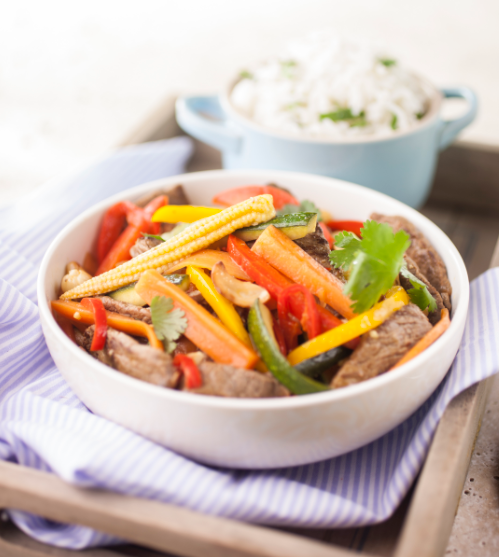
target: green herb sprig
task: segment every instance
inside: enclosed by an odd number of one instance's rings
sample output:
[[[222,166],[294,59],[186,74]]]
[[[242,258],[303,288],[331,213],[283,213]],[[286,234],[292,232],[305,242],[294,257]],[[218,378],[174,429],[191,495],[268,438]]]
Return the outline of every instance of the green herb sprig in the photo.
[[[397,63],[396,59],[382,58],[378,60],[381,64],[387,67],[391,67],[396,65]]]
[[[423,310],[427,309],[431,312],[437,309],[436,302],[429,292],[425,284],[407,270],[404,260],[404,254],[410,244],[409,234],[401,230],[395,233],[388,224],[367,220],[361,232],[361,239],[351,232],[340,232],[335,237],[335,246],[342,249],[332,251],[329,256],[332,264],[336,267],[349,271],[349,278],[344,291],[354,301],[353,308],[357,313],[361,313],[369,309],[392,287],[399,272],[410,281],[413,288],[408,291],[411,301]]]
[[[160,235],[156,235],[143,232],[142,231],[142,236],[146,238],[149,238],[158,240],[162,242],[164,242],[164,240],[162,236]]]
[[[151,301],[150,307],[151,309],[151,317],[155,333],[159,340],[163,341],[166,350],[169,354],[176,348],[176,341],[185,331],[187,327],[187,321],[184,311],[178,308],[173,308],[173,300],[164,296],[155,296]]]
[[[282,61],[280,62],[281,66],[281,70],[284,77],[291,79],[294,77],[295,73],[295,69],[297,65],[297,62],[293,60],[288,60],[286,61]]]
[[[328,113],[324,113],[319,116],[320,120],[329,119],[335,122],[345,121],[352,127],[363,127],[367,125],[367,121],[365,117],[365,112],[361,111],[357,116],[353,114],[350,108],[342,108]]]

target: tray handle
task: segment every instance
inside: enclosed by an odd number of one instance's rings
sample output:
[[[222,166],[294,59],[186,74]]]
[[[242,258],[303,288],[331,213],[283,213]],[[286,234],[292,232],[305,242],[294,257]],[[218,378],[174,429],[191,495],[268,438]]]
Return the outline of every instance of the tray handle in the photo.
[[[0,460],[0,508],[12,508],[33,513],[55,521],[83,525],[150,548],[190,557],[283,557],[352,557],[352,552],[299,536],[223,518],[205,515],[186,509],[159,502],[116,494],[108,491],[78,488],[64,482],[54,475]]]

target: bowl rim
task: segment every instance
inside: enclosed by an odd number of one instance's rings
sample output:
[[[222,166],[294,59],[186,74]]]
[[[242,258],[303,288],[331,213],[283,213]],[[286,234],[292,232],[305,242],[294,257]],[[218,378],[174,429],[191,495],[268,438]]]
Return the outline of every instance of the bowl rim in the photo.
[[[340,145],[344,144],[353,145],[369,143],[377,143],[391,141],[422,131],[426,128],[431,126],[439,116],[443,98],[443,93],[427,79],[414,72],[410,72],[432,92],[429,99],[429,109],[422,119],[409,129],[405,130],[395,130],[389,134],[378,136],[359,136],[339,138],[315,137],[298,136],[288,132],[284,132],[268,128],[256,122],[238,110],[232,103],[230,99],[231,92],[235,86],[242,78],[238,77],[230,81],[220,98],[221,105],[224,111],[230,115],[236,122],[262,134],[278,139],[290,141],[325,145],[329,144],[336,145]]]
[[[374,190],[342,180],[311,174],[286,171],[248,170],[215,170],[187,173],[148,182],[123,191],[105,199],[82,212],[78,217],[64,227],[54,239],[45,253],[39,269],[37,284],[38,305],[42,324],[46,325],[57,341],[75,358],[82,359],[97,372],[106,374],[108,378],[138,389],[152,396],[161,396],[168,400],[174,396],[177,402],[193,403],[205,407],[238,410],[247,410],[265,412],[271,410],[276,411],[314,405],[329,404],[335,401],[345,400],[383,388],[388,384],[409,375],[418,367],[424,369],[424,365],[445,345],[453,332],[458,333],[460,325],[467,315],[469,299],[469,281],[465,265],[457,249],[445,233],[425,216],[401,202]],[[349,387],[304,396],[258,399],[227,398],[195,394],[156,386],[127,375],[107,366],[80,350],[65,334],[54,319],[45,294],[47,270],[51,259],[66,236],[81,225],[85,220],[105,210],[113,204],[124,199],[137,199],[146,192],[166,186],[173,186],[181,182],[187,186],[189,182],[229,175],[235,178],[259,175],[270,181],[293,179],[314,180],[318,185],[334,183],[337,188],[355,190],[361,195],[389,201],[412,213],[416,221],[422,222],[444,241],[448,243],[449,255],[455,261],[458,272],[455,280],[460,286],[461,299],[457,308],[453,308],[453,314],[450,327],[436,342],[412,360],[390,372]]]

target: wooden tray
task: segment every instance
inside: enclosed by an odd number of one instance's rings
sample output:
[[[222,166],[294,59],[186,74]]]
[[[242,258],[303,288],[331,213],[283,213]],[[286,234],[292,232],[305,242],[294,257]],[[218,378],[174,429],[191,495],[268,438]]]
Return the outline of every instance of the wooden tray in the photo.
[[[435,557],[444,554],[490,385],[488,380],[466,390],[452,401],[440,422],[426,461],[415,485],[395,514],[386,522],[372,527],[340,530],[308,530],[268,528],[205,515],[170,505],[102,491],[76,488],[49,474],[7,462],[0,462],[0,508],[12,508],[31,512],[56,521],[85,525],[130,541],[134,544],[102,549],[90,549],[83,552],[88,557],[136,556],[148,557],[169,554],[197,557],[224,556],[270,557],[274,556],[341,557],[360,551],[363,555],[388,555],[396,557]],[[499,153],[484,151],[478,146],[458,146],[450,149],[441,160],[433,195],[422,211],[447,232],[463,254],[471,279],[487,269],[499,232],[499,223],[489,212],[497,201],[495,184],[490,176],[499,169]],[[5,516],[0,522],[0,556],[5,557],[74,556],[74,551],[54,548],[32,540],[17,529]],[[173,118],[173,99],[168,99],[123,145],[170,137],[180,133]],[[216,151],[196,142],[196,151],[188,170],[200,170],[220,167],[220,157]],[[480,196],[470,197],[463,172],[455,169],[461,164],[466,166],[468,178],[473,178],[485,166],[487,170],[480,179]],[[499,266],[499,241],[490,266]],[[459,187],[454,191],[456,172],[460,178]]]

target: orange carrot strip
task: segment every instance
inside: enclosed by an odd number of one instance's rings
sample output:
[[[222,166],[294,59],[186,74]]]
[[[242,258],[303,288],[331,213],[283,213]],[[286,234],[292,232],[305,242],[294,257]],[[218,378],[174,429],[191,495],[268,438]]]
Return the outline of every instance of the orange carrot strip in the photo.
[[[157,338],[153,328],[145,322],[125,317],[117,313],[106,311],[107,323],[112,328],[135,336],[139,336],[147,338],[152,346],[157,349],[164,350],[163,343]],[[89,325],[95,323],[95,318],[93,312],[88,310],[79,303],[73,301],[59,300],[55,300],[51,302],[52,310],[72,321],[78,324],[83,323]]]
[[[351,307],[352,302],[343,292],[343,283],[323,267],[282,232],[273,226],[269,226],[256,241],[252,249],[256,253],[262,257],[271,265],[289,278],[307,288],[323,302],[330,306],[346,318],[351,319],[356,315]]]
[[[253,369],[258,359],[258,355],[241,341],[205,309],[179,288],[166,280],[156,270],[146,270],[141,276],[135,288],[141,298],[150,304],[155,295],[169,297],[173,300],[173,305],[185,312],[188,324],[185,336],[216,362],[227,364],[247,369]]]
[[[391,369],[394,369],[408,362],[421,353],[432,344],[447,330],[450,325],[449,311],[445,308],[441,310],[441,320],[424,336],[404,355],[402,359],[397,362]]]
[[[181,268],[188,266],[195,266],[211,270],[217,262],[222,261],[230,275],[241,280],[251,281],[250,277],[235,263],[227,252],[209,249],[204,249],[175,263],[166,270],[166,274],[170,274]]]

